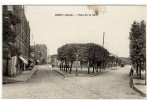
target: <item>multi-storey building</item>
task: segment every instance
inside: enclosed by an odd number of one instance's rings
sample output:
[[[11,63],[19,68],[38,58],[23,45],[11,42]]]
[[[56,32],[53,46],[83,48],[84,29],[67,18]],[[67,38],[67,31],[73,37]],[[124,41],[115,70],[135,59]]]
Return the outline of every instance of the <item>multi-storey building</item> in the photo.
[[[20,71],[25,70],[28,63],[30,52],[29,54],[30,50],[30,29],[29,22],[28,22],[26,17],[25,14],[25,7],[21,5],[4,5],[7,6],[8,10],[11,11],[12,11],[12,13],[16,15],[20,20],[22,22],[14,26],[13,27],[13,24],[11,28],[13,29],[17,36],[16,37],[16,42],[12,45],[16,45],[14,46],[17,47],[20,51],[20,53],[21,55],[13,57],[12,58],[10,61],[9,68],[9,70],[10,74],[11,72],[10,77],[12,73],[12,75],[13,77],[13,74],[17,74],[18,70],[20,73]],[[5,69],[4,67],[3,71]],[[14,62],[15,60],[15,64]]]

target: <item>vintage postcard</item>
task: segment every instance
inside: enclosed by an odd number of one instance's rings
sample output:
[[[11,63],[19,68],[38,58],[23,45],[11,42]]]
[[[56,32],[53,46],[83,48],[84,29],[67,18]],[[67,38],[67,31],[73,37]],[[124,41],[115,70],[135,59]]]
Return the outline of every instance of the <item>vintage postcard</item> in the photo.
[[[142,99],[146,98],[146,37],[147,5],[2,5],[2,83],[2,98],[7,99]]]

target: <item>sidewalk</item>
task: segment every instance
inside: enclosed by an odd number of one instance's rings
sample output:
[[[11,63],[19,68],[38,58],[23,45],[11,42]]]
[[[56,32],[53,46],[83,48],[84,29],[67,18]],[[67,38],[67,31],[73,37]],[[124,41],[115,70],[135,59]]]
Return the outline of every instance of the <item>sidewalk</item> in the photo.
[[[21,82],[26,81],[31,78],[31,77],[36,71],[38,67],[39,66],[34,66],[34,68],[32,70],[28,71],[23,71],[22,74],[18,75],[14,77],[11,77],[3,76],[3,84],[12,83],[17,82]]]
[[[141,94],[141,95],[146,96],[146,90],[145,79],[138,79],[134,78],[133,80],[134,84],[134,90],[135,90]]]

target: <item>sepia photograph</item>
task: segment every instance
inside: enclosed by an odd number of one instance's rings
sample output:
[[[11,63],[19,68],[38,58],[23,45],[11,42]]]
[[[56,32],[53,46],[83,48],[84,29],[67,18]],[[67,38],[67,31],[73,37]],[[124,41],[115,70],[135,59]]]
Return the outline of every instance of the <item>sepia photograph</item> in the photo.
[[[2,98],[5,99],[145,99],[146,97],[146,32],[147,10],[147,5],[2,5]]]

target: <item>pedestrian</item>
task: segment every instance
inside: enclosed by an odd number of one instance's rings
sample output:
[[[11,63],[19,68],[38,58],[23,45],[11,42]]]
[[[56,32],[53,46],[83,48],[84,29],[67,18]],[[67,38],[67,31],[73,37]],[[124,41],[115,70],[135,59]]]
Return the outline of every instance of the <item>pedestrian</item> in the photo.
[[[37,65],[37,61],[35,59],[35,65]]]
[[[130,70],[130,86],[132,89],[134,85],[133,80],[133,75],[134,71],[132,67]]]
[[[130,77],[130,87],[133,88],[134,87],[133,76],[132,74]]]
[[[132,67],[130,71],[130,76],[133,76],[134,71]]]

